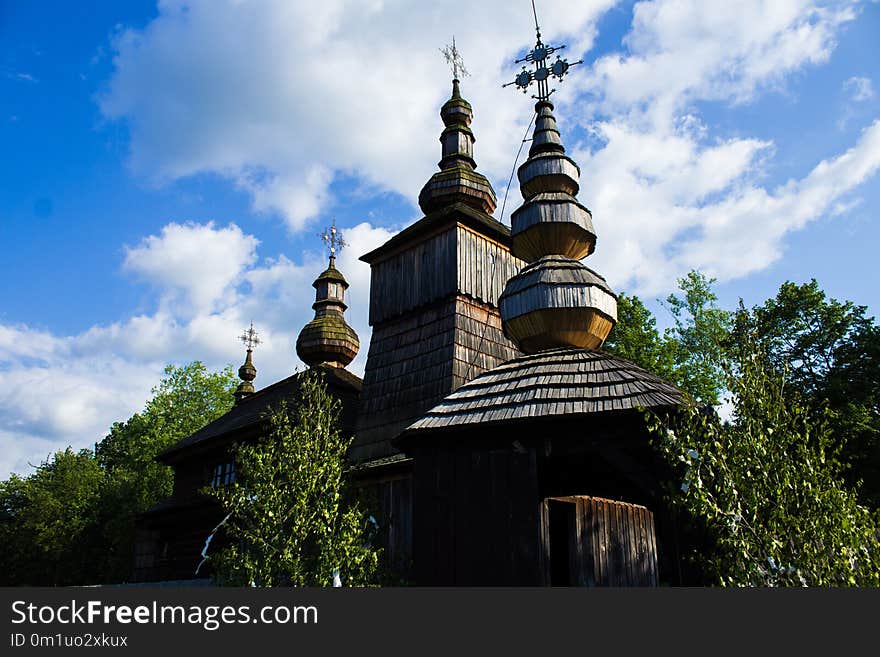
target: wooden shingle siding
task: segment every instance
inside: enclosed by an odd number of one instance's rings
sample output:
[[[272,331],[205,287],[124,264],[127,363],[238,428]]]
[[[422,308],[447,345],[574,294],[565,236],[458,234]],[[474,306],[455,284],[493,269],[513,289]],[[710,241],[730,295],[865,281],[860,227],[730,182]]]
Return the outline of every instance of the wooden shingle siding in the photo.
[[[464,226],[459,226],[457,234],[457,292],[497,307],[499,297],[508,279],[516,274],[524,263],[510,254],[509,248],[487,238]]]
[[[350,456],[356,461],[384,458],[396,452],[389,442],[426,411],[470,379],[520,354],[503,333],[496,303],[509,277],[515,274],[523,263],[509,254],[507,229],[487,215],[476,222],[470,214],[448,214],[445,224],[430,216],[403,232],[417,236],[408,242],[399,236],[388,242],[396,248],[382,247],[368,256],[372,267],[370,318],[373,329],[365,371],[357,434]],[[432,224],[431,232],[417,233],[420,223]]]
[[[370,303],[369,318],[370,324],[375,327],[388,319],[455,294],[456,284],[456,232],[453,227],[443,232],[373,265],[371,271]]]
[[[416,438],[421,431],[483,423],[492,423],[534,417],[587,414],[650,407],[677,406],[681,399],[680,391],[662,379],[618,357],[599,351],[562,348],[533,355],[521,356],[498,366],[460,387],[409,427],[406,432],[406,439]]]
[[[366,367],[357,435],[350,454],[354,461],[382,458],[396,452],[389,441],[450,393],[467,381],[520,354],[502,334],[497,308],[457,295],[448,301],[386,323],[374,330]]]

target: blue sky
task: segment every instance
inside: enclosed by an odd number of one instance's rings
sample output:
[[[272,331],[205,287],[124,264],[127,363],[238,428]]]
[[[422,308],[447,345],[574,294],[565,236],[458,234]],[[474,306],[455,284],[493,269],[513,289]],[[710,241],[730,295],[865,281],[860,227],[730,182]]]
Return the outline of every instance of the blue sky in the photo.
[[[531,4],[486,0],[462,13],[458,2],[182,2],[0,2],[0,142],[3,146],[0,227],[8,281],[0,308],[0,474],[26,471],[56,448],[88,446],[142,406],[166,363],[199,359],[216,368],[243,358],[235,337],[252,318],[266,341],[255,357],[261,386],[289,374],[299,365],[292,347],[297,331],[311,317],[311,282],[324,260],[316,235],[334,216],[350,245],[339,261],[351,283],[349,317],[364,345],[352,369],[362,370],[369,333],[366,318],[369,270],[356,259],[420,216],[415,199],[440,158],[438,109],[449,93],[449,72],[438,50],[455,37],[471,74],[461,85],[475,109],[476,160],[501,197],[532,108],[529,98],[502,86],[519,68],[512,62],[533,44]],[[615,289],[640,294],[667,321],[656,303],[690,267],[716,275],[723,305],[761,303],[785,281],[817,279],[830,295],[880,310],[875,271],[880,195],[880,3],[792,0],[721,2],[657,0],[640,2],[541,0],[538,7],[545,42],[568,44],[569,59],[584,59],[554,94],[563,141],[582,168],[580,200],[593,210],[599,245],[587,264],[606,276]],[[522,199],[514,187],[503,220]]]

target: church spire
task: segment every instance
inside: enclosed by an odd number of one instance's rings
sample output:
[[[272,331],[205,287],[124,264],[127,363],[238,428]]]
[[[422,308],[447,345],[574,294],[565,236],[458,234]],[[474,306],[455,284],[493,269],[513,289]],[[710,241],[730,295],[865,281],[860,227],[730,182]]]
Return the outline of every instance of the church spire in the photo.
[[[473,156],[474,135],[470,127],[473,116],[472,106],[461,95],[459,78],[468,75],[454,40],[452,46],[442,51],[453,71],[452,95],[441,108],[440,115],[445,127],[440,137],[442,156],[438,164],[440,171],[434,174],[425,185],[419,194],[419,205],[424,213],[428,214],[456,202],[462,202],[488,214],[494,212],[497,202],[495,193],[486,177],[474,171],[477,166]]]
[[[562,81],[571,64],[557,56],[555,63],[548,60],[549,55],[563,48],[544,45],[539,30],[536,45],[525,57],[516,61],[534,63],[534,72],[524,68],[510,84],[515,84],[525,93],[533,82],[537,82],[536,120],[529,157],[517,170],[524,204],[511,214],[512,254],[530,263],[509,280],[499,300],[504,332],[526,353],[567,346],[593,349],[601,346],[617,321],[616,297],[603,278],[578,261],[594,252],[596,239],[590,211],[577,200],[580,168],[566,153],[549,98],[554,91],[547,82],[554,77]]]
[[[257,333],[254,328],[253,321],[239,338],[247,347],[245,363],[238,369],[238,374],[241,381],[234,394],[236,406],[249,396],[254,393],[255,389],[252,382],[256,377],[257,371],[252,360],[252,356],[253,348],[261,343]]]
[[[329,250],[329,267],[312,283],[316,290],[316,299],[313,305],[315,316],[301,331],[296,342],[296,351],[300,358],[310,366],[325,364],[337,367],[345,367],[353,360],[359,349],[359,340],[357,334],[345,321],[344,312],[347,307],[344,301],[344,294],[349,285],[342,274],[335,266],[335,255],[346,245],[337,231],[334,218],[333,225],[321,235]]]

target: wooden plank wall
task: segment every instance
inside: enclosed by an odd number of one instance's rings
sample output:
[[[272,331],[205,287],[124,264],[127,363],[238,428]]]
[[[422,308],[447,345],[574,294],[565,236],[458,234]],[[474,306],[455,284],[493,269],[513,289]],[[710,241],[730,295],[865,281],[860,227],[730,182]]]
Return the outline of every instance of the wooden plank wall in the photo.
[[[456,290],[457,229],[453,226],[447,230],[390,257],[371,266],[371,276],[369,322],[374,327],[391,318],[454,294]]]
[[[499,298],[509,278],[515,275],[526,264],[509,253],[509,247],[500,244],[464,226],[459,226],[457,232],[457,291],[461,294],[466,295],[497,307]]]
[[[544,580],[547,584],[579,586],[658,586],[657,553],[653,514],[645,507],[624,502],[586,496],[546,498],[542,506],[543,563]],[[553,546],[550,538],[557,534],[550,529],[552,505],[563,505],[569,510],[570,526],[567,534],[568,546]],[[568,555],[567,582],[553,581],[554,565],[552,559],[554,555]]]
[[[488,238],[465,226],[459,224],[372,265],[369,319],[373,326],[423,305],[432,303],[457,293],[495,305],[509,278],[516,274],[525,263],[511,255],[508,247]]]
[[[412,577],[412,479],[410,474],[387,479],[377,483],[379,501],[379,513],[378,522],[384,562],[393,574],[406,580]]]
[[[384,323],[374,328],[367,359],[361,396],[356,437],[350,452],[351,460],[360,461],[386,457],[396,452],[389,441],[452,390],[452,374],[455,325],[455,298],[445,301]]]
[[[441,586],[498,585],[538,585],[541,581],[538,556],[540,541],[539,501],[535,476],[536,456],[533,448],[521,453],[510,448],[460,447],[451,448],[420,448],[415,455],[413,518],[414,537],[413,554],[417,584]]]

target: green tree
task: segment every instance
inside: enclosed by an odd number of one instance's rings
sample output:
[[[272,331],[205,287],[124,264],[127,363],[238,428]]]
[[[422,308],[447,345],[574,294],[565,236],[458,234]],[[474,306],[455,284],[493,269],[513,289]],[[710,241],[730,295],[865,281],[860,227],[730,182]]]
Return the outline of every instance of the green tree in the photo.
[[[132,569],[136,516],[172,493],[172,470],[154,461],[156,455],[232,408],[235,381],[231,368],[213,374],[198,361],[182,366],[167,366],[165,375],[142,410],[123,423],[115,423],[107,436],[92,450],[57,452],[26,477],[14,475],[0,485],[0,582],[11,585],[58,585],[112,583],[128,580]]]
[[[724,385],[723,364],[725,360],[725,346],[728,342],[733,318],[732,313],[717,306],[717,297],[712,288],[716,280],[696,271],[690,271],[685,278],[678,279],[679,288],[683,295],[669,294],[665,306],[672,315],[675,324],[665,332],[665,336],[673,345],[673,382],[701,402],[716,405],[720,403]]]
[[[162,381],[151,390],[152,396],[141,412],[135,414],[124,423],[114,423],[110,432],[96,447],[97,460],[107,475],[107,482],[101,501],[101,511],[105,552],[104,564],[105,582],[125,581],[131,573],[137,515],[172,494],[173,473],[170,467],[156,462],[155,456],[230,410],[233,405],[236,379],[230,366],[219,372],[211,372],[198,360],[182,366],[166,366]]]
[[[669,420],[648,414],[658,450],[679,475],[670,492],[671,503],[707,530],[708,542],[694,554],[706,574],[720,585],[880,585],[880,532],[877,516],[859,503],[853,491],[844,482],[832,457],[836,444],[823,417],[817,416],[797,394],[788,393],[782,377],[771,365],[766,353],[753,338],[740,340],[728,366],[723,367],[724,385],[732,395],[734,407],[732,420],[724,422],[714,413],[694,403],[686,404],[679,417]]]
[[[370,525],[363,509],[353,498],[345,477],[346,452],[351,440],[340,435],[337,425],[339,402],[329,394],[319,372],[309,369],[300,375],[301,397],[295,406],[281,405],[267,417],[267,431],[258,442],[239,445],[236,456],[237,481],[227,487],[209,490],[229,515],[224,528],[227,545],[211,558],[216,579],[224,584],[268,586],[330,586],[337,574],[345,585],[365,585],[374,582],[378,567],[378,551],[370,547]]]
[[[0,536],[3,544],[0,579],[4,584],[29,585],[69,585],[100,581],[103,554],[100,545],[99,504],[105,483],[105,475],[90,450],[75,452],[69,448],[55,454],[40,465],[33,474],[25,478],[14,475],[0,485],[0,515]]]
[[[602,348],[613,353],[657,375],[671,380],[675,379],[673,370],[675,345],[668,336],[661,335],[656,328],[656,318],[637,296],[620,293],[618,297],[617,309],[618,321]]]
[[[722,365],[732,326],[732,313],[717,307],[717,297],[712,288],[715,281],[696,271],[692,271],[678,280],[679,294],[669,294],[664,305],[671,314],[674,324],[660,334],[656,327],[656,318],[637,296],[622,294],[618,295],[618,321],[602,348],[667,379],[703,402],[718,405],[723,389]]]
[[[803,396],[816,413],[830,412],[828,419],[830,428],[840,446],[840,457],[848,467],[847,476],[852,483],[863,481],[863,498],[874,507],[880,506],[880,329],[871,317],[866,317],[867,308],[848,301],[829,300],[814,278],[806,284],[783,283],[775,297],[752,309],[750,313],[739,312],[735,337],[753,332],[768,354],[770,362],[776,371],[785,375],[789,390]]]

